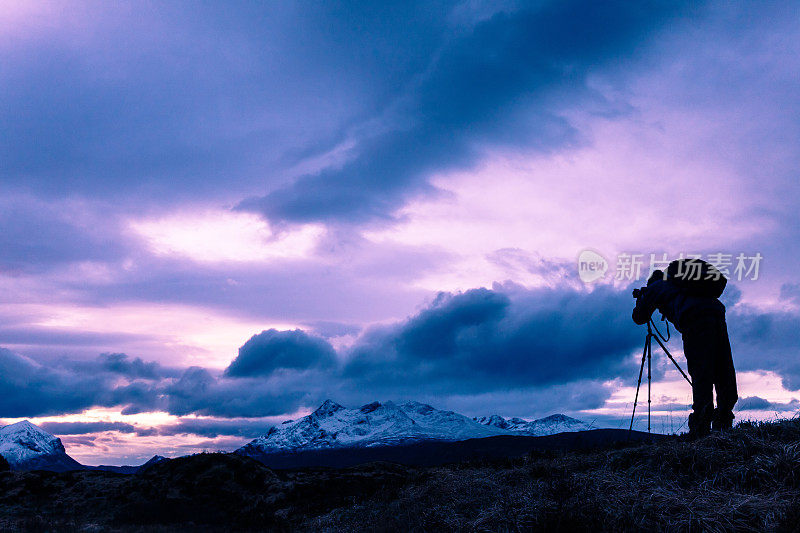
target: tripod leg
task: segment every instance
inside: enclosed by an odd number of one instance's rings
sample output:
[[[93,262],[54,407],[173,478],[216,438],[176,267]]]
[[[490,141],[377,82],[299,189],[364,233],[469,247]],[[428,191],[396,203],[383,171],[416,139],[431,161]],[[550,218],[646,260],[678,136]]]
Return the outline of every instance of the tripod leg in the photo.
[[[650,345],[650,335],[648,334],[646,338],[645,344],[643,349],[643,353],[640,367],[640,371],[638,377],[636,393],[631,418],[629,430],[629,438],[631,433],[634,421],[635,413],[638,401],[638,398],[641,382],[645,361],[648,353],[648,348]]]
[[[651,367],[652,343],[648,343],[647,348],[647,357],[648,373],[647,377],[648,381],[648,433],[652,432],[651,431]]]
[[[658,337],[654,337],[664,352],[673,363],[678,370],[687,382],[691,385],[693,384],[690,379],[682,369],[666,347]]]

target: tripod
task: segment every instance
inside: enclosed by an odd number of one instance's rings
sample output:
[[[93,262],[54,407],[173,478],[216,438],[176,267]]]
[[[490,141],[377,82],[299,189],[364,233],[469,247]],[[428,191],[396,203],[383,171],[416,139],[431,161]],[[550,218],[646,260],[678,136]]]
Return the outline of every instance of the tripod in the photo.
[[[632,415],[629,430],[629,437],[632,430],[635,415],[645,362],[647,362],[648,418],[648,433],[651,432],[651,372],[652,338],[656,341],[684,378],[691,386],[692,382],[673,357],[663,342],[669,341],[669,325],[667,324],[668,337],[664,338],[653,322],[652,316],[648,321],[647,326],[647,333],[643,351]]]

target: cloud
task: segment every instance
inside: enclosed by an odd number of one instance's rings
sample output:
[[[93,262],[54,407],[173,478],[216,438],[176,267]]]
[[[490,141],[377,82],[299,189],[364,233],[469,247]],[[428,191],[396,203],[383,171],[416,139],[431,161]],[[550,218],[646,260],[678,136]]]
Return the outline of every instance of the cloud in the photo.
[[[123,354],[103,354],[90,361],[60,361],[48,366],[3,349],[0,360],[4,367],[0,388],[6,391],[0,402],[0,416],[9,417],[72,413],[94,406],[117,407],[125,414],[161,411],[180,416],[192,414],[227,418],[276,416],[315,404],[323,398],[332,397],[356,403],[387,396],[469,394],[518,390],[544,390],[550,386],[589,381],[598,382],[631,371],[631,353],[641,341],[638,329],[629,322],[630,299],[625,294],[603,286],[591,292],[573,288],[528,289],[509,284],[457,293],[442,293],[426,307],[402,322],[368,329],[339,355],[327,341],[300,330],[267,330],[247,340],[223,374],[202,367],[171,368]],[[596,394],[608,395],[607,389],[586,386],[593,391],[590,400],[571,393],[574,405],[597,402]]]
[[[262,420],[232,419],[210,419],[188,418],[182,419],[179,423],[163,426],[157,429],[159,435],[166,436],[187,434],[198,435],[210,438],[215,438],[221,436],[230,436],[246,438],[254,438],[265,434],[273,424]]]
[[[441,294],[425,309],[401,323],[367,331],[353,349],[344,374],[360,387],[387,390],[402,389],[456,394],[543,387],[589,379],[610,379],[632,371],[631,354],[641,342],[641,333],[629,320],[631,303],[626,294],[603,286],[589,293],[573,289],[527,289],[509,284],[496,286],[492,289],[476,289],[454,294]]]
[[[49,366],[0,348],[0,416],[11,418],[75,413],[91,407],[116,407],[126,415],[157,410],[178,416],[197,415],[226,419],[250,419],[240,434],[210,422],[174,426],[171,432],[242,436],[261,427],[263,417],[279,416],[307,408],[328,397],[354,404],[385,398],[418,399],[474,412],[490,407],[499,412],[507,399],[518,415],[524,415],[524,404],[543,410],[572,412],[600,407],[613,392],[617,378],[636,376],[643,331],[630,321],[631,300],[628,291],[601,285],[592,290],[574,285],[532,288],[507,283],[460,292],[442,293],[403,321],[370,327],[339,353],[324,339],[300,330],[267,330],[249,338],[224,373],[201,367],[171,368],[123,354],[102,354],[92,361],[60,361]],[[738,303],[729,310],[728,319],[737,371],[767,369],[774,370],[791,390],[800,382],[800,358],[794,340],[798,312],[790,310],[766,311]],[[742,410],[764,408],[763,400],[743,399]],[[790,410],[794,404],[770,404],[769,409]],[[656,365],[654,379],[658,380],[665,369]]]
[[[749,411],[753,410],[764,411],[775,411],[779,412],[798,411],[800,410],[800,401],[793,399],[787,403],[773,402],[757,396],[751,396],[749,397],[742,398],[737,402],[736,409],[738,411]]]
[[[410,309],[428,292],[409,286],[411,281],[421,273],[443,266],[448,256],[435,249],[405,245],[373,243],[351,236],[333,236],[325,240],[316,256],[303,260],[297,259],[251,264],[199,264],[191,260],[161,257],[139,257],[130,264],[113,265],[107,279],[68,278],[60,280],[59,286],[68,288],[73,301],[108,306],[136,302],[155,303],[174,303],[186,306],[209,307],[276,323],[296,324],[320,320],[331,320],[366,322],[386,319],[397,315],[397,308]]]
[[[131,424],[120,422],[44,422],[38,425],[44,430],[56,435],[78,435],[108,431],[112,431],[126,433],[133,433],[136,428]]]
[[[785,387],[790,390],[800,389],[800,349],[796,341],[797,324],[800,323],[800,310],[762,310],[742,303],[729,310],[727,315],[728,327],[736,370],[771,370],[780,375]]]
[[[119,353],[108,353],[99,355],[99,360],[101,367],[105,370],[131,378],[156,379],[168,374],[158,362],[145,362],[139,357],[131,359],[127,354]]]
[[[60,361],[56,364],[45,364],[0,347],[0,416],[9,418],[54,415],[79,412],[92,407],[122,407],[129,412],[158,409],[163,401],[160,397],[159,387],[165,377],[171,375],[171,371],[161,372],[161,366],[155,363],[145,363],[139,359],[130,359],[123,354],[106,354],[91,362]]]
[[[317,337],[313,337],[298,329],[291,331],[281,331],[270,329],[252,337],[239,349],[239,354],[226,369],[225,374],[230,377],[265,376],[282,369],[295,369],[322,368],[334,366],[336,359],[336,355],[331,345],[326,341]]]
[[[138,357],[132,358],[128,355],[123,353],[105,353],[99,355],[94,361],[86,362],[71,362],[70,366],[79,371],[86,371],[95,373],[106,372],[119,375],[130,379],[157,380],[167,377],[173,377],[179,374],[178,370],[165,367],[154,361],[146,362]]]
[[[115,260],[127,253],[135,243],[120,230],[115,211],[99,206],[87,210],[87,202],[72,200],[56,201],[45,201],[23,194],[14,194],[6,192],[0,200],[0,247],[4,252],[0,255],[0,271],[41,274],[57,266],[78,262]]]
[[[284,376],[279,379],[263,379],[240,378],[235,379],[215,378],[208,370],[198,367],[189,367],[178,380],[163,387],[162,392],[166,402],[164,409],[171,414],[180,416],[190,414],[225,417],[254,417],[273,416],[296,410],[307,397],[309,388],[302,388],[302,380],[298,381],[298,375]]]
[[[4,348],[0,348],[0,417],[27,417],[77,412],[95,405],[106,405],[103,396],[110,390],[109,382],[101,377],[68,372],[46,367],[32,360],[14,353]]]
[[[800,305],[800,284],[791,284],[787,283],[782,285],[780,291],[780,300],[790,302],[796,305]]]
[[[588,75],[608,62],[631,56],[655,29],[671,20],[681,9],[677,4],[586,3],[569,1],[544,4],[535,10],[527,9],[495,15],[462,32],[458,33],[438,52],[417,83],[376,120],[381,125],[362,135],[353,149],[355,155],[345,163],[300,177],[294,183],[240,204],[240,208],[261,212],[271,219],[298,222],[339,220],[360,222],[390,217],[398,207],[415,195],[437,193],[428,180],[435,173],[473,166],[483,148],[490,146],[519,146],[542,152],[576,143],[580,136],[564,117],[563,110],[580,103],[612,113],[613,107],[588,86]]]
[[[4,162],[0,184],[24,185],[50,197],[89,194],[123,204],[144,200],[152,204],[174,203],[177,198],[212,196],[232,198],[254,184],[280,181],[298,163],[334,144],[350,122],[384,104],[387,92],[406,83],[438,45],[449,7],[438,3],[408,3],[401,6],[304,5],[248,4],[217,6],[178,2],[168,5],[154,5],[132,17],[128,9],[110,4],[74,7],[67,18],[58,9],[45,9],[12,24],[20,33],[0,43],[4,61],[0,68],[4,81],[0,120],[9,126],[0,143],[0,156]]]
[[[61,439],[63,443],[68,447],[75,446],[83,446],[93,448],[101,447],[95,442],[96,438],[92,436],[67,436]],[[106,447],[104,451],[109,451]]]

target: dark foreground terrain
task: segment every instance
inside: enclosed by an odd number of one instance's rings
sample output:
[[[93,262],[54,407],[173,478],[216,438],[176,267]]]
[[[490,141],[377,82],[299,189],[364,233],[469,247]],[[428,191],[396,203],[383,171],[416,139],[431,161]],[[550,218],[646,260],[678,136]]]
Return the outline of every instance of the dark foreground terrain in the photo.
[[[755,425],[743,423],[733,431],[692,442],[675,439],[603,450],[538,451],[516,459],[479,461],[445,466],[403,466],[384,462],[337,469],[271,470],[250,458],[229,454],[203,454],[161,462],[133,476],[100,471],[60,472],[0,472],[0,530],[135,531],[321,530],[372,531],[504,530],[535,529],[556,530],[795,531],[800,525],[800,420]]]

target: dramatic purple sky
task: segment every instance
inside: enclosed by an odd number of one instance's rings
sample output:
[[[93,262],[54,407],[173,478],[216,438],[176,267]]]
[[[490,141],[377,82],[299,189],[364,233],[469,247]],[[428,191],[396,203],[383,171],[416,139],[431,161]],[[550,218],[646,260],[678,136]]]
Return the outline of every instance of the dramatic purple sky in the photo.
[[[613,280],[618,253],[762,254],[758,279],[733,280],[725,296],[740,385],[740,418],[787,416],[800,409],[800,351],[794,336],[800,320],[800,249],[800,9],[795,2],[760,3],[435,1],[413,2],[59,2],[14,0],[0,6],[0,416],[6,422],[29,418],[62,437],[70,454],[85,462],[134,463],[150,455],[236,447],[279,420],[304,414],[328,397],[352,407],[372,400],[415,399],[471,415],[540,416],[560,412],[616,426],[629,412],[643,331],[630,321],[630,280]],[[666,429],[681,426],[691,394],[679,375],[658,357],[654,401]],[[576,257],[587,248],[608,257],[613,271],[603,280],[587,286],[577,278]]]

